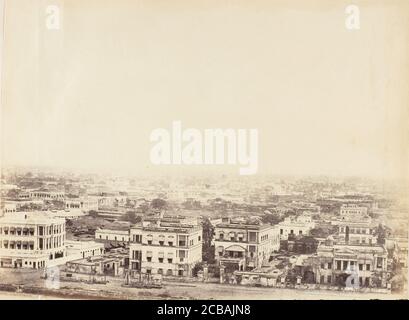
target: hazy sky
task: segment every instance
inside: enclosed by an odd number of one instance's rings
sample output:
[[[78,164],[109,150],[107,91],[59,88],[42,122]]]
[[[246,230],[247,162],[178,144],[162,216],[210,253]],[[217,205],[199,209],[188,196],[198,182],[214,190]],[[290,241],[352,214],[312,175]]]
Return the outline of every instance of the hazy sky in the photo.
[[[257,128],[259,132],[259,173],[334,174],[392,176],[407,175],[408,158],[409,46],[409,1],[355,1],[361,12],[361,30],[352,31],[345,28],[345,7],[350,3],[346,1],[168,1],[68,0],[62,1],[6,0],[5,45],[3,54],[2,113],[2,160],[5,165],[39,165],[101,169],[120,169],[138,172],[154,168],[149,159],[151,131],[156,128],[170,128],[173,120],[181,120],[184,128]],[[61,5],[61,30],[45,29],[45,8],[50,2]]]

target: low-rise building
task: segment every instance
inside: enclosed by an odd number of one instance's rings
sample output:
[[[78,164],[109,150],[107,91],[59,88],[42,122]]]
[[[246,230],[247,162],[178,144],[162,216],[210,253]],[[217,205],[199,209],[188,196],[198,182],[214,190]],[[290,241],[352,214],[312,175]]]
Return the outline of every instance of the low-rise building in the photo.
[[[51,215],[43,212],[17,212],[8,214],[0,218],[0,267],[23,268],[33,268],[35,269],[47,267],[50,261],[65,257],[66,255],[65,238],[66,234],[65,227],[65,219],[49,216]]]
[[[111,229],[97,229],[95,232],[95,239],[98,241],[115,241],[124,242],[128,243],[130,239],[130,233],[129,229],[125,230]]]
[[[237,270],[242,271],[249,270],[262,266],[263,262],[268,261],[272,252],[279,250],[280,240],[278,230],[276,227],[269,224],[263,224],[259,219],[232,218],[228,221],[217,224],[215,228],[215,238],[214,242],[215,248],[215,258],[221,266],[228,268],[230,271]]]
[[[183,217],[169,217],[145,218],[141,223],[130,229],[130,273],[132,277],[138,274],[159,274],[169,276],[191,276],[193,268],[196,264],[202,260],[202,227],[198,224],[196,219],[187,219]]]
[[[71,257],[85,258],[103,255],[105,253],[105,249],[103,244],[102,243],[98,243],[94,241],[72,241],[66,240],[67,256],[69,257],[73,256]]]

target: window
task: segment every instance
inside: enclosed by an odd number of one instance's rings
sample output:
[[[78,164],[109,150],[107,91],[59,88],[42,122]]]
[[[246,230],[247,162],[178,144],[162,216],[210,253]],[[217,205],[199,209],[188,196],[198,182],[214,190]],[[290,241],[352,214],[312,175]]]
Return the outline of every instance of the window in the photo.
[[[321,263],[321,269],[325,269],[325,264],[323,263]]]
[[[320,278],[320,283],[324,283],[325,279],[324,281],[324,277],[322,274]]]
[[[302,233],[302,230],[299,230],[299,235],[303,234]]]
[[[187,242],[185,241],[187,241],[187,237],[185,236],[179,236],[179,240],[178,245],[181,246],[186,246]]]
[[[148,240],[147,243],[148,245],[152,245],[152,240]]]
[[[341,270],[341,261],[337,261],[337,270]]]
[[[180,258],[184,258],[188,255],[186,255],[186,251],[184,250],[179,250],[179,256]]]
[[[199,234],[198,239],[198,241],[201,241],[201,236]]]
[[[151,262],[152,261],[152,257],[147,257],[147,262]]]
[[[164,241],[159,241],[159,245],[162,246],[164,245]]]
[[[219,235],[219,239],[224,239],[224,233],[220,233]]]
[[[332,263],[330,263],[332,262],[328,263],[328,269],[332,269]]]
[[[327,283],[332,283],[332,276],[327,276]]]
[[[171,258],[169,258],[167,259],[168,263],[173,263],[173,259]]]
[[[146,272],[147,274],[151,274],[151,269],[147,269]]]
[[[280,233],[282,236],[283,232],[283,229],[280,229]]]
[[[163,263],[164,258],[158,258],[159,263]]]
[[[256,242],[257,240],[257,233],[255,232],[249,232],[249,241],[252,242]]]
[[[370,271],[370,264],[366,264],[366,270],[369,271]]]
[[[172,276],[173,274],[171,269],[167,269],[167,274],[168,276]]]
[[[169,246],[173,246],[173,242],[171,241],[169,241],[168,244]]]
[[[348,261],[343,261],[343,270],[346,270],[348,266]]]
[[[158,274],[162,274],[161,275],[163,274],[163,269],[161,268],[158,269]]]
[[[380,257],[377,257],[377,268],[382,268],[383,262],[382,260],[384,260]]]

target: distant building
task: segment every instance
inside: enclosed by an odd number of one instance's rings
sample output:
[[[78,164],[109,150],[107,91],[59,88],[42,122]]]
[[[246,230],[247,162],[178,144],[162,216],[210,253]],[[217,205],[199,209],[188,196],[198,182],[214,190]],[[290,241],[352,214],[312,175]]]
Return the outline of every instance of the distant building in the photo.
[[[52,191],[32,191],[30,192],[29,193],[29,198],[31,199],[50,200],[58,200],[63,201],[65,197],[65,193],[64,192]]]
[[[295,218],[293,217],[288,217],[283,220],[285,221],[280,222],[277,226],[279,230],[280,239],[287,240],[289,235],[309,235],[311,229],[315,228],[315,223],[309,215],[302,215]]]
[[[131,275],[142,274],[158,274],[170,276],[191,276],[193,268],[197,262],[202,261],[202,227],[198,224],[196,219],[189,219],[181,217],[158,217],[154,218],[145,218],[142,223],[130,229],[130,271]]]
[[[98,201],[99,200],[94,197],[82,197],[78,198],[73,198],[65,200],[65,208],[68,209],[79,209],[83,211],[88,212],[92,210],[97,211],[98,209]]]
[[[262,266],[263,262],[268,262],[272,252],[279,250],[280,242],[278,230],[274,225],[264,224],[258,220],[232,218],[228,221],[217,224],[215,228],[215,258],[221,265],[226,267],[231,270],[237,270],[242,271],[249,270]]]
[[[95,239],[98,241],[117,241],[124,242],[128,243],[130,239],[130,233],[129,229],[127,230],[122,230],[102,229],[97,229],[95,232]]]
[[[332,222],[332,224],[338,227],[338,243],[349,244],[355,244],[372,245],[377,243],[377,236],[375,235],[375,231],[377,227],[377,224],[373,222],[371,217],[367,213],[367,207],[360,207],[353,205],[349,205],[345,207],[343,205],[341,208],[341,216]]]
[[[356,217],[366,216],[368,213],[368,208],[364,206],[360,206],[356,204],[343,204],[340,208],[340,215],[342,219],[346,219]]]
[[[53,217],[48,214],[40,212],[9,213],[0,218],[0,267],[23,268],[33,268],[35,269],[47,267],[50,261],[61,258],[66,257],[65,236],[65,219]]]

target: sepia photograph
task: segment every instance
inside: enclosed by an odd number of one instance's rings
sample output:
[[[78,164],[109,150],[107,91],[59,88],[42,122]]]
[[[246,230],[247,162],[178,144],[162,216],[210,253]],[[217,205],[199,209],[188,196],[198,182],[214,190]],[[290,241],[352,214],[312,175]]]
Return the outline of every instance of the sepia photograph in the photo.
[[[408,300],[409,179],[409,1],[405,0],[118,0],[1,0],[0,69],[1,73],[0,156],[0,300],[122,300],[157,301],[152,312],[159,320],[161,316],[252,316],[251,300]],[[195,300],[206,301],[196,309],[188,304]],[[216,299],[220,304],[205,303]]]

